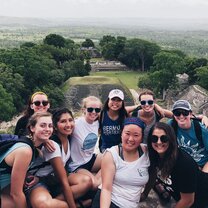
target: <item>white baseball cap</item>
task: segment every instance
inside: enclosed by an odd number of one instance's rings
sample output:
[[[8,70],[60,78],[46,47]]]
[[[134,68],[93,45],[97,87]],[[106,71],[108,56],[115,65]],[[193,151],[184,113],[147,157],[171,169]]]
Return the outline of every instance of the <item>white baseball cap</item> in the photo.
[[[109,99],[111,99],[115,97],[117,97],[121,99],[122,100],[124,100],[124,94],[121,90],[117,89],[112,89],[114,90],[111,90],[108,96]]]

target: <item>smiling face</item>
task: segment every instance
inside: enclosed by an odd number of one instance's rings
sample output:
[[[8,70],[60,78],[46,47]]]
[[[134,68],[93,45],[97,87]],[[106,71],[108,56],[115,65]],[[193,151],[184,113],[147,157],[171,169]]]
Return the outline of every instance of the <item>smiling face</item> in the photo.
[[[157,128],[153,130],[152,135],[152,136],[156,137],[154,136],[158,137],[158,138],[157,142],[152,140],[152,148],[158,153],[160,157],[164,157],[163,156],[167,150],[169,146],[169,141],[165,142],[160,141],[162,140],[161,138],[162,136],[166,136],[166,134],[164,130],[163,129],[159,129]]]
[[[154,101],[154,99],[152,95],[145,94],[141,96],[140,101],[142,103],[141,106],[144,111],[148,113],[148,112],[152,112],[154,109],[154,102],[152,105],[152,101]],[[144,103],[146,104],[142,105],[144,101]]]
[[[67,137],[67,136],[71,135],[74,129],[74,124],[75,126],[74,120],[70,114],[68,113],[63,113],[60,118],[58,122],[57,121],[57,125],[56,129],[57,133]]]
[[[116,97],[109,99],[108,104],[109,110],[116,111],[120,110],[122,106],[122,100],[120,98]]]
[[[35,110],[33,111],[36,112],[46,112],[50,107],[50,102],[49,104],[48,99],[46,95],[44,94],[36,94],[33,98],[31,102],[31,106],[30,104],[31,109]]]
[[[178,109],[174,111],[173,114],[175,119],[178,124],[179,127],[183,129],[189,129],[191,126],[191,112],[181,109]]]
[[[30,126],[30,130],[32,133],[33,138],[36,145],[36,146],[41,144],[48,140],[52,134],[53,130],[53,125],[51,116],[43,116],[38,118],[36,124],[34,126]]]
[[[137,150],[138,147],[142,141],[142,129],[138,126],[134,124],[127,124],[129,125],[125,125],[121,135],[122,141],[122,146],[126,151]]]
[[[85,109],[84,107],[84,112],[85,118],[88,123],[93,123],[98,117],[100,113],[101,107],[101,103],[98,101],[93,101],[95,100],[90,101],[90,99],[86,104]]]

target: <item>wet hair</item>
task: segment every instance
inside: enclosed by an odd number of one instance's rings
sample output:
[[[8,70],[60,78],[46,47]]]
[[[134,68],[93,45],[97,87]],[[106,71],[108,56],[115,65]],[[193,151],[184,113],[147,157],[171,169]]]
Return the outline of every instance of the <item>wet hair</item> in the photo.
[[[39,119],[39,118],[44,117],[51,117],[52,119],[52,114],[48,112],[37,112],[33,114],[30,118],[27,125],[27,129],[29,133],[29,134],[33,134],[30,129],[30,127],[35,127],[35,126],[37,123]]]
[[[58,108],[53,110],[52,113],[53,117],[52,115],[53,125],[56,129],[57,126],[57,122],[58,123],[62,115],[62,114],[67,113],[74,119],[72,112],[73,111],[71,111],[67,108],[63,107],[65,108]]]
[[[172,127],[169,125],[165,123],[161,122],[157,122],[151,129],[148,136],[147,143],[149,153],[150,163],[150,171],[155,169],[157,166],[161,171],[161,176],[165,178],[169,175],[174,165],[177,158],[178,147],[177,142],[176,136],[174,131]],[[169,145],[167,150],[165,153],[163,158],[160,158],[158,153],[153,149],[152,144],[151,137],[155,129],[160,129],[164,131],[169,140]]]
[[[155,95],[154,95],[153,91],[149,90],[146,90],[142,92],[139,94],[139,101],[141,101],[141,96],[145,95],[149,95],[153,96],[153,99],[155,99]]]
[[[87,103],[91,101],[98,102],[100,103],[100,107],[102,108],[102,103],[100,99],[98,97],[94,96],[87,96],[89,97],[83,98],[82,103],[82,108],[86,108]]]
[[[41,91],[36,91],[38,92],[33,93],[30,97],[28,101],[26,109],[24,113],[25,116],[28,117],[29,117],[34,114],[34,110],[32,108],[31,110],[31,105],[35,96],[38,95],[45,95],[47,98],[48,101],[48,96],[46,95],[47,94]]]

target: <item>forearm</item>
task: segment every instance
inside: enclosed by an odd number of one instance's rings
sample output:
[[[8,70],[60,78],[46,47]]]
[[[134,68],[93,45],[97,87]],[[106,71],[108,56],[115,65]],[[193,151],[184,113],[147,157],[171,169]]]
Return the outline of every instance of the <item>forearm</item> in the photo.
[[[100,202],[100,207],[103,208],[109,208],[111,203],[111,192],[110,191],[106,189],[102,189],[101,191]]]
[[[70,208],[76,208],[76,206],[74,198],[72,192],[70,185],[69,187],[64,188],[63,191],[65,198],[67,203]]]
[[[175,204],[174,208],[189,208],[192,204],[184,202],[185,201],[180,200]]]
[[[15,206],[15,208],[27,208],[26,198],[23,192],[19,192],[18,194],[12,193],[11,192],[11,196],[14,202]]]

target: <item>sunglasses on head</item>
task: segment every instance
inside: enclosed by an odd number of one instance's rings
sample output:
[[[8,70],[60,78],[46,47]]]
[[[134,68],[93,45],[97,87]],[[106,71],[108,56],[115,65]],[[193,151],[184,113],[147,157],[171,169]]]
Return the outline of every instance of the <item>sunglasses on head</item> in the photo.
[[[153,105],[154,101],[152,100],[142,100],[140,101],[141,105],[148,105],[146,104],[150,105]]]
[[[153,143],[157,143],[160,137],[160,141],[163,143],[165,143],[169,141],[168,137],[166,136],[168,135],[162,135],[161,137],[155,136],[157,135],[152,135],[151,138],[151,142]]]
[[[87,112],[92,113],[94,110],[97,114],[98,113],[101,111],[101,108],[95,108],[89,107],[88,109],[87,107]]]
[[[43,107],[44,106],[47,106],[49,103],[49,101],[35,101],[32,103],[36,106],[40,106],[42,102]]]
[[[173,111],[174,116],[178,117],[179,116],[182,114],[184,116],[188,116],[190,112],[191,111],[189,111],[182,109],[178,109]]]

